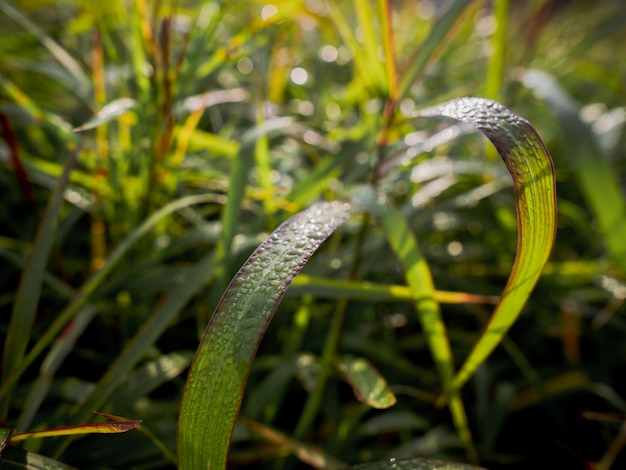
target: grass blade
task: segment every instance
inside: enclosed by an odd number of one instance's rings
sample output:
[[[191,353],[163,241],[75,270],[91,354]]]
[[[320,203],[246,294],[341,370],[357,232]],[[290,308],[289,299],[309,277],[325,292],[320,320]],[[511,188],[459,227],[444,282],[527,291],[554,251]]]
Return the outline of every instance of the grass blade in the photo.
[[[87,98],[91,87],[90,81],[78,62],[64,49],[33,22],[6,0],[0,0],[0,10],[10,17],[38,39],[64,68],[75,81],[78,86],[77,91],[81,97]]]
[[[626,272],[626,205],[615,171],[604,157],[600,146],[591,128],[579,118],[577,105],[556,82],[550,75],[536,70],[528,70],[522,77],[522,82],[548,103],[555,113],[564,136],[563,141],[572,160],[574,170],[581,188],[598,224],[598,229],[612,257],[621,269],[622,273]]]
[[[100,408],[111,395],[127,377],[132,369],[154,344],[191,297],[195,295],[207,281],[209,274],[213,269],[213,253],[210,253],[200,260],[178,287],[173,290],[159,307],[142,326],[137,333],[127,344],[98,382],[92,393],[83,400],[73,416],[73,422],[83,422],[91,416],[92,410]],[[62,444],[58,453],[62,453],[71,443],[73,438],[69,437]]]
[[[407,283],[416,301],[416,310],[441,380],[446,400],[450,405],[450,409],[460,438],[466,447],[470,459],[475,459],[475,453],[464,407],[459,394],[453,385],[454,373],[454,362],[446,328],[442,318],[439,305],[435,298],[435,292],[433,280],[427,263],[422,255],[417,242],[406,219],[399,209],[392,205],[383,194],[377,196],[372,193],[360,193],[368,210],[381,222],[390,245],[403,266]]]
[[[91,410],[100,408],[109,397],[126,377],[131,370],[153,345],[192,296],[196,294],[206,282],[214,265],[212,252],[200,260],[178,287],[172,291],[160,306],[142,326],[137,333],[125,347],[99,381],[93,393],[84,400],[74,418],[74,422],[81,422],[90,416]]]
[[[352,211],[350,206],[343,203],[317,203],[292,217],[284,223],[253,253],[228,286],[209,323],[197,351],[187,382],[179,414],[178,445],[179,466],[181,470],[204,468],[224,469],[231,434],[241,401],[250,366],[261,339],[279,303],[292,280],[325,239],[348,218]]]
[[[299,182],[294,187],[286,196],[285,199],[299,207],[304,207],[316,198],[331,179],[338,176],[343,169],[344,161],[336,155],[329,155],[321,159],[314,169],[309,173]]]
[[[7,373],[3,377],[3,381],[0,387],[0,396],[4,396],[11,388],[26,369],[39,355],[47,347],[53,342],[56,337],[88,301],[95,291],[101,286],[107,276],[122,259],[132,245],[140,239],[168,215],[187,206],[204,202],[214,201],[216,195],[210,194],[203,194],[184,197],[174,201],[160,209],[132,231],[111,253],[104,266],[90,277],[83,285],[70,304],[64,309],[23,359],[12,370],[2,369]]]
[[[342,39],[351,50],[354,56],[355,66],[355,81],[360,83],[365,88],[378,92],[385,91],[386,74],[381,61],[372,58],[378,58],[377,42],[373,22],[374,16],[371,12],[369,2],[361,0],[353,0],[352,4],[363,32],[363,45],[357,38],[336,0],[328,1],[330,16]],[[372,51],[372,55],[368,54],[368,50]]]
[[[448,8],[436,21],[424,43],[420,45],[415,54],[411,59],[409,68],[401,73],[402,78],[399,87],[397,102],[401,101],[409,91],[411,86],[425,73],[428,68],[442,52],[449,39],[453,37],[457,27],[461,22],[472,0],[457,0],[450,3]]]
[[[49,255],[56,236],[59,216],[64,200],[64,192],[77,159],[78,151],[74,151],[68,160],[54,190],[51,195],[41,224],[38,229],[31,253],[26,264],[16,292],[12,311],[5,339],[2,366],[2,380],[6,380],[8,373],[22,361],[28,344],[30,340],[31,331],[35,318]],[[3,400],[1,414],[4,418],[8,409],[8,400]]]
[[[114,120],[121,116],[123,114],[137,106],[137,102],[130,98],[121,98],[112,101],[104,106],[98,111],[96,115],[83,124],[73,129],[75,132],[79,132],[89,130]]]
[[[339,360],[338,367],[344,378],[352,388],[357,399],[371,407],[381,409],[392,407],[396,402],[396,398],[389,388],[385,380],[368,360],[358,357],[346,356]]]
[[[118,404],[127,406],[134,403],[141,398],[147,395],[166,382],[178,376],[188,368],[191,362],[193,356],[191,351],[186,351],[182,352],[176,352],[162,355],[153,360],[143,364],[126,376],[123,387],[118,390],[107,404]]]
[[[518,238],[516,258],[500,301],[485,330],[455,378],[454,385],[458,389],[467,381],[501,341],[518,316],[536,283],[551,253],[556,233],[556,194],[554,168],[550,154],[536,131],[528,122],[494,101],[478,98],[461,98],[420,112],[419,116],[443,116],[453,118],[473,125],[490,139],[498,151],[513,179],[516,195]]]
[[[54,114],[45,111],[21,89],[4,75],[0,73],[0,90],[6,96],[12,100],[23,109],[28,116],[35,122],[43,125],[53,130],[62,140],[70,142],[75,140],[75,135],[72,131],[72,127],[60,117]]]
[[[29,203],[33,203],[34,194],[33,187],[28,177],[21,155],[17,137],[14,131],[9,117],[0,111],[0,130],[1,130],[8,149],[11,167],[18,182],[23,196]]]
[[[499,0],[493,3],[494,14],[494,18],[496,22],[496,29],[492,35],[491,39],[492,53],[489,62],[486,81],[485,90],[486,97],[499,101],[502,90],[504,63],[507,51],[507,39],[506,35],[507,29],[507,21],[509,10],[509,0]]]
[[[275,445],[287,447],[299,460],[317,469],[343,468],[348,465],[323,451],[323,450],[309,444],[298,441],[276,430],[257,422],[239,417],[239,422],[249,429],[257,434],[270,443]]]
[[[388,95],[390,90],[390,84],[384,67],[382,61],[373,59],[379,57],[379,47],[380,41],[376,25],[377,16],[372,8],[370,0],[353,0],[353,6],[362,35],[363,45],[355,56],[355,61],[359,62],[362,69],[367,71],[372,74],[375,83],[378,89],[386,95]]]
[[[397,56],[393,29],[392,10],[390,0],[378,0],[378,9],[381,26],[381,37],[383,46],[385,61],[386,78],[389,88],[389,98],[392,102],[396,102],[398,91]]]
[[[11,442],[16,442],[28,439],[37,438],[52,437],[72,435],[99,434],[124,433],[133,429],[142,422],[140,420],[117,420],[112,421],[61,427],[50,429],[14,434],[11,437]]]
[[[88,304],[80,310],[74,318],[70,328],[67,328],[56,340],[52,345],[41,365],[39,375],[31,387],[25,400],[22,413],[17,422],[16,429],[20,432],[29,428],[31,422],[47,394],[57,371],[67,357],[72,351],[76,345],[76,341],[80,337],[95,315],[96,311],[95,306]]]
[[[363,281],[337,280],[310,276],[302,274],[295,279],[287,294],[288,298],[305,295],[311,295],[318,298],[364,300],[379,302],[404,302],[416,299],[409,286],[380,284]],[[466,293],[435,290],[432,295],[439,303],[458,304],[462,303],[497,304],[499,297]]]

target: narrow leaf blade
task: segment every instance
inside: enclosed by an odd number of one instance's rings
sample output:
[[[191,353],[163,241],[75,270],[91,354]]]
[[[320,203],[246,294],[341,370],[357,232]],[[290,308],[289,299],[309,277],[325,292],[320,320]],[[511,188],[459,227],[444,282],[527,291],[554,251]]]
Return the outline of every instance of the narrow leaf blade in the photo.
[[[240,417],[238,421],[252,431],[258,434],[268,442],[273,444],[287,447],[292,454],[296,456],[299,460],[317,469],[342,468],[348,465],[328,454],[321,449],[309,444],[298,441],[274,429],[257,422],[246,419]]]
[[[463,403],[458,392],[454,387],[454,362],[448,335],[435,294],[433,279],[428,265],[406,219],[400,210],[388,201],[382,193],[377,195],[366,188],[360,191],[361,203],[380,220],[393,251],[403,266],[407,283],[416,301],[416,310],[442,383],[445,397],[448,403],[460,438],[467,450],[469,458],[473,458],[475,453]]]
[[[421,44],[409,62],[411,64],[406,71],[399,75],[403,77],[399,87],[398,102],[409,92],[411,86],[427,71],[429,67],[443,51],[444,47],[446,46],[469,9],[468,7],[472,4],[472,0],[458,0],[450,3],[448,7],[435,22],[432,29],[423,44]]]
[[[73,152],[66,164],[63,173],[59,179],[54,190],[49,199],[42,222],[38,229],[32,250],[25,265],[16,293],[12,312],[4,344],[4,354],[2,362],[2,380],[6,380],[8,374],[23,358],[30,339],[31,331],[35,318],[48,260],[52,245],[56,237],[58,222],[64,200],[64,192],[77,159],[77,152]],[[8,408],[8,400],[3,403],[0,415],[4,416]]]
[[[410,300],[417,300],[408,286],[381,284],[364,281],[337,280],[301,274],[295,279],[287,294],[288,297],[296,297],[306,295],[311,295],[319,298],[365,300],[379,302],[404,302]],[[461,292],[455,292],[435,290],[433,294],[434,299],[440,303],[455,304],[465,303],[492,304],[498,304],[499,297]]]
[[[513,179],[516,196],[518,235],[516,258],[500,301],[484,332],[456,376],[454,384],[456,388],[462,387],[500,342],[519,315],[537,281],[551,253],[556,233],[556,194],[554,168],[550,154],[532,125],[503,106],[493,101],[480,98],[461,98],[420,112],[419,116],[442,116],[452,118],[473,125],[490,139],[498,151]]]
[[[48,50],[76,82],[77,87],[77,91],[82,97],[86,97],[91,89],[90,81],[80,65],[69,53],[41,29],[36,23],[32,21],[18,9],[6,0],[0,0],[0,10],[34,36],[39,40],[42,45],[48,49]]]
[[[28,439],[35,438],[53,437],[73,435],[96,434],[100,434],[123,433],[131,430],[141,423],[141,420],[117,420],[113,421],[76,425],[60,427],[37,431],[28,432],[17,434],[13,434],[10,439],[12,443]]]
[[[178,456],[180,470],[204,468],[224,468],[231,434],[240,405],[250,366],[259,343],[278,305],[291,281],[326,238],[352,214],[351,205],[339,202],[316,204],[287,220],[253,253],[228,286],[209,323],[197,351],[187,382],[180,410],[178,432]]]
[[[552,76],[538,70],[528,70],[521,76],[522,83],[533,90],[537,96],[545,100],[554,112],[560,125],[565,146],[584,196],[593,212],[600,233],[613,259],[619,266],[623,274],[626,272],[626,203],[616,173],[605,156],[591,127],[580,118],[576,103],[559,85]]]
[[[382,409],[392,407],[396,402],[396,398],[389,388],[385,380],[369,361],[362,358],[346,356],[340,359],[338,366],[345,379],[351,386],[358,400],[374,408]]]

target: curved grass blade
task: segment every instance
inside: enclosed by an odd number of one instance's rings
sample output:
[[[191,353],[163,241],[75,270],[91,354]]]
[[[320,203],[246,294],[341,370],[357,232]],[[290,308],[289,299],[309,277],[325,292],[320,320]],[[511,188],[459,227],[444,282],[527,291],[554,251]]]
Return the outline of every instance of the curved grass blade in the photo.
[[[344,202],[317,203],[290,218],[274,231],[266,241],[260,245],[235,276],[224,293],[207,327],[194,359],[181,404],[178,431],[178,457],[180,470],[207,468],[217,469],[225,468],[230,438],[241,401],[250,366],[261,339],[276,309],[291,281],[326,238],[352,214],[352,207]]]
[[[545,100],[555,113],[564,136],[563,141],[572,160],[574,170],[580,186],[597,222],[599,231],[612,257],[624,274],[626,271],[626,203],[614,170],[604,156],[600,145],[590,126],[581,120],[576,104],[549,74],[536,70],[528,70],[521,77],[522,83],[533,90],[537,96]]]
[[[539,277],[551,253],[556,233],[556,195],[554,167],[548,150],[532,125],[503,106],[493,101],[480,98],[462,98],[419,112],[418,116],[441,116],[456,119],[473,125],[490,139],[500,155],[513,179],[516,196],[518,235],[516,258],[500,301],[480,338],[454,380],[454,388],[461,388],[501,341],[520,313]]]

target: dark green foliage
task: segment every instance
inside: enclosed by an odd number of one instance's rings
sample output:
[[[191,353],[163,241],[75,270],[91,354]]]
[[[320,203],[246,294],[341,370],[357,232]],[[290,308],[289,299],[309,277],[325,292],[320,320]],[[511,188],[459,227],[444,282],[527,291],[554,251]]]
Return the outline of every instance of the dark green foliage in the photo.
[[[486,468],[622,468],[626,463],[623,435],[626,408],[624,300],[626,296],[621,220],[610,216],[624,213],[625,132],[624,52],[626,15],[621,1],[450,2],[420,1],[311,0],[253,1],[0,1],[0,331],[1,349],[0,419],[2,443],[9,442],[9,429],[23,432],[101,420],[93,410],[143,421],[138,429],[127,434],[26,440],[5,452],[0,468],[42,468],[57,461],[81,469],[175,468],[177,422],[189,366],[207,322],[231,278],[265,237],[285,220],[320,200],[346,200],[364,182],[385,193],[409,226],[427,263],[458,371],[494,310],[493,299],[505,286],[515,255],[517,231],[513,186],[487,139],[456,123],[415,119],[414,112],[460,96],[483,96],[499,101],[534,124],[555,160],[559,229],[552,257],[515,326],[460,392],[478,461]],[[251,369],[229,456],[233,468],[294,469],[422,457],[466,463],[471,456],[448,409],[442,406],[442,387],[402,264],[377,220],[355,215],[319,249],[285,297],[265,335]],[[386,381],[398,402],[384,411],[358,401],[339,366],[350,358],[364,358]],[[75,155],[78,160],[65,185],[60,174]],[[98,114],[111,102],[124,114]]]

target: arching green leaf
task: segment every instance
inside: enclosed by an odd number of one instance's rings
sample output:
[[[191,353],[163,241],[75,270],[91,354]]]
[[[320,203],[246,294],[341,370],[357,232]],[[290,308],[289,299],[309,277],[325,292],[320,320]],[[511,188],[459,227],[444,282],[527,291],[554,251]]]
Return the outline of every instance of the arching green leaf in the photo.
[[[522,83],[533,90],[537,96],[545,100],[555,114],[563,136],[563,142],[577,179],[597,223],[598,229],[610,254],[623,273],[626,272],[626,203],[617,174],[603,150],[591,127],[580,118],[577,104],[556,81],[552,76],[538,70],[528,70],[521,77]]]
[[[208,325],[196,354],[187,382],[180,410],[178,433],[178,456],[180,470],[207,468],[218,469],[225,467],[230,438],[240,405],[249,370],[260,341],[275,311],[291,281],[326,238],[352,214],[350,204],[338,202],[316,204],[287,220],[254,252],[233,279],[222,297]]]
[[[556,195],[554,169],[548,150],[532,125],[496,102],[480,98],[462,98],[419,112],[420,116],[442,116],[456,119],[473,125],[490,139],[498,151],[513,179],[516,196],[518,235],[516,258],[500,301],[480,338],[454,380],[454,386],[460,389],[500,342],[519,315],[538,279],[551,253],[556,233]]]

